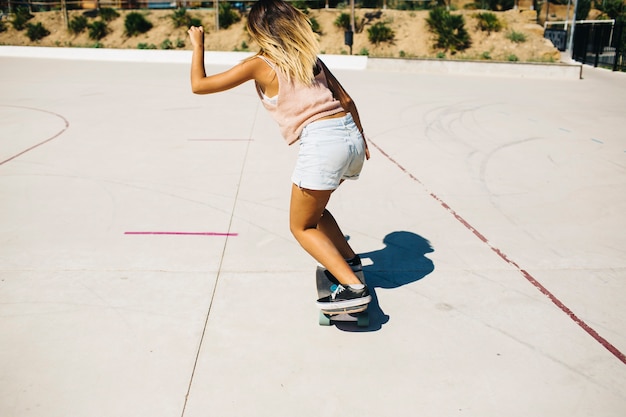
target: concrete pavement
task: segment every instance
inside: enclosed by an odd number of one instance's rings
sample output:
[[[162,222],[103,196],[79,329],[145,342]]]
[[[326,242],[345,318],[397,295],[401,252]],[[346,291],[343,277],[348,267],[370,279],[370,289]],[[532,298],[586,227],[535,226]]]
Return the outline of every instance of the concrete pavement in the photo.
[[[585,66],[582,80],[530,79],[453,74],[426,74],[369,69],[336,69],[336,74],[358,104],[372,153],[360,180],[342,185],[329,206],[365,263],[365,274],[375,294],[370,328],[318,326],[315,304],[314,263],[300,248],[288,231],[289,179],[297,148],[285,145],[250,84],[211,97],[190,94],[187,64],[6,57],[0,59],[0,415],[9,417],[386,416],[583,416],[622,417],[626,408],[626,325],[624,301],[626,271],[626,142],[625,137],[626,76]],[[210,73],[227,67],[208,65]]]

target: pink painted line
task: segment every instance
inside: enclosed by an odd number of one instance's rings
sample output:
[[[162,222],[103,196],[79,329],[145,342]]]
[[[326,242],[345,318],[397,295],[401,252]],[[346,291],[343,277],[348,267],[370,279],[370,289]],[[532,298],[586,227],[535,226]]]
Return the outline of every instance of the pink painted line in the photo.
[[[178,232],[156,231],[128,231],[123,233],[126,235],[174,235],[197,236],[238,236],[238,233],[216,232]]]
[[[189,141],[193,141],[214,142],[246,142],[253,141],[253,139],[224,139],[212,138],[214,139],[209,138],[203,139],[204,138],[201,138],[197,139],[188,139]]]
[[[528,272],[520,267],[517,263],[512,260],[502,251],[491,244],[487,238],[472,226],[461,216],[439,197],[434,193],[429,191],[422,181],[421,181],[395,160],[368,137],[368,143],[372,145],[391,162],[410,178],[422,186],[429,194],[434,199],[449,213],[466,228],[474,234],[479,240],[485,244],[503,260],[510,265],[519,271],[524,278],[528,281],[544,295],[548,297],[552,302],[555,305],[580,327],[624,364],[626,364],[626,355],[618,349],[584,321],[581,319],[569,308]]]
[[[63,116],[53,112],[45,110],[34,108],[22,106],[6,105],[1,105],[4,107],[9,107],[37,111],[50,114],[55,116],[59,118],[64,122],[65,126],[58,132],[54,135],[37,144],[32,146],[13,156],[5,160],[0,162],[0,165],[7,163],[30,151],[51,141],[59,136],[63,133],[69,128],[70,124],[68,120]]]

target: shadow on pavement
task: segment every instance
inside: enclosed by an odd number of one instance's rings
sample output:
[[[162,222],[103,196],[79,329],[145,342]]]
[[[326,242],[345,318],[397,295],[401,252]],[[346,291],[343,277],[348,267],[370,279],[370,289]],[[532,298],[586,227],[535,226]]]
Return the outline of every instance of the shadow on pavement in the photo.
[[[352,323],[336,322],[335,326],[343,331],[362,332],[378,331],[391,319],[381,308],[376,292],[377,289],[394,289],[419,280],[423,278],[434,270],[434,263],[424,255],[434,251],[428,240],[417,234],[405,231],[397,231],[388,234],[383,240],[385,247],[378,250],[359,254],[363,263],[363,271],[372,296],[372,300],[368,308],[370,319],[369,327],[361,328]]]

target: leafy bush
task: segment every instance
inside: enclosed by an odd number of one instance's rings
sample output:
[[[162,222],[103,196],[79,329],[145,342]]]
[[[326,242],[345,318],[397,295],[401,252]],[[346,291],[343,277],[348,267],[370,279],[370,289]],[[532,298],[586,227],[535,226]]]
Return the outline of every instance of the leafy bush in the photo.
[[[482,12],[484,13],[479,13],[475,16],[478,21],[478,28],[479,30],[488,32],[489,35],[492,32],[499,32],[502,28],[502,24],[494,13],[486,12]]]
[[[241,46],[235,46],[233,50],[233,51],[238,52],[249,52],[249,47],[247,43],[248,42],[242,41],[240,45]]]
[[[443,8],[439,7],[429,11],[429,16],[426,20],[430,31],[436,35],[435,48],[440,48],[449,51],[453,54],[459,51],[465,50],[471,46],[471,40],[469,35],[465,28],[465,21],[462,15],[453,15]]]
[[[160,47],[161,49],[166,50],[173,49],[173,44],[170,39],[166,39],[161,43]]]
[[[219,4],[219,27],[225,29],[229,27],[233,24],[239,22],[241,19],[241,15],[237,11],[233,9],[230,3],[223,2]]]
[[[512,54],[508,56],[507,60],[511,62],[517,62],[519,60],[517,56],[513,54]]]
[[[139,34],[145,33],[153,27],[152,23],[147,20],[144,15],[138,12],[131,12],[126,16],[125,21],[125,32],[127,36],[135,36]]]
[[[138,49],[146,50],[149,49],[157,49],[156,45],[152,44],[144,43],[139,43],[137,46]]]
[[[517,32],[513,30],[512,31],[508,33],[506,37],[510,40],[515,43],[522,43],[526,41],[527,40],[526,35],[520,32]]]
[[[368,29],[368,40],[376,45],[382,42],[391,42],[394,40],[395,34],[393,30],[384,22],[377,22]]]
[[[351,29],[350,15],[347,13],[342,13],[338,15],[334,22],[335,26],[344,30],[345,31],[350,31]],[[363,31],[365,24],[365,18],[361,18],[355,17],[355,29],[354,29],[356,33],[360,33]]]
[[[188,28],[192,26],[201,26],[202,24],[201,20],[190,16],[185,8],[179,8],[171,15],[174,25],[177,28],[181,27]]]
[[[24,7],[18,7],[15,11],[15,16],[11,23],[16,30],[22,30],[26,28],[28,21],[35,17],[30,13],[28,8]]]
[[[311,26],[311,27],[314,33],[321,34],[322,34],[321,27],[318,21],[313,17],[310,18]]]
[[[101,8],[99,12],[99,14],[102,20],[106,22],[110,22],[114,20],[120,16],[120,15],[115,9],[111,8]]]
[[[623,18],[624,10],[625,6],[623,0],[608,0],[600,2],[600,1],[595,2],[595,7],[603,12],[607,16],[611,19],[618,19]]]
[[[108,30],[107,23],[103,20],[98,20],[88,25],[89,30],[88,34],[90,39],[95,40],[99,40],[103,38],[108,34]]]
[[[585,20],[588,16],[591,9],[592,3],[591,5],[591,0],[578,0],[576,10],[576,19],[579,20]]]
[[[50,33],[43,25],[41,22],[35,24],[27,23],[27,34],[28,38],[32,41],[36,41],[41,39],[49,35]]]
[[[88,21],[86,17],[81,15],[82,16],[76,16],[69,21],[68,25],[68,29],[70,33],[75,34],[79,34],[83,32],[87,27],[88,25]]]
[[[347,13],[342,13],[337,16],[337,17],[334,22],[334,25],[347,31],[351,30],[351,26],[350,15]]]

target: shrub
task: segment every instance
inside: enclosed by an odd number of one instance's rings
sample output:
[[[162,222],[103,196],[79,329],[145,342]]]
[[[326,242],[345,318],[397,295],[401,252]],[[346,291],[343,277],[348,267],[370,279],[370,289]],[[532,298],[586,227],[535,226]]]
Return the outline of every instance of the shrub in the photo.
[[[1,33],[7,30],[6,26],[4,22],[5,21],[0,20],[0,33]]]
[[[313,17],[310,18],[311,26],[313,32],[321,35],[322,33],[320,25],[318,21]]]
[[[35,17],[30,13],[28,8],[24,7],[18,7],[15,11],[15,15],[11,23],[16,30],[22,30],[26,28],[28,21]]]
[[[161,43],[160,47],[161,49],[166,50],[173,49],[173,44],[170,39],[166,39]]]
[[[513,54],[512,54],[508,56],[507,59],[510,62],[517,62],[519,60],[517,56]]]
[[[88,25],[88,30],[89,28],[88,34],[89,38],[93,40],[99,40],[105,37],[108,33],[108,28],[106,22],[102,20],[98,20]]]
[[[498,20],[497,16],[493,13],[487,12],[479,13],[475,16],[478,20],[478,28],[479,30],[488,32],[489,35],[492,32],[498,32],[501,30],[502,26],[501,22]]]
[[[383,22],[377,22],[368,29],[368,40],[376,45],[382,42],[391,42],[394,40],[395,34],[393,30]]]
[[[342,13],[335,19],[334,24],[335,26],[346,31],[351,31],[350,15],[346,13]],[[361,33],[363,31],[365,24],[365,18],[361,18],[355,17],[355,27],[354,31],[357,33]]]
[[[491,60],[492,58],[489,51],[486,51],[481,54],[481,59],[486,60]]]
[[[526,41],[526,35],[520,32],[517,32],[513,30],[512,31],[508,33],[506,37],[510,40],[515,43],[522,43]]]
[[[334,24],[335,26],[343,29],[347,31],[351,30],[350,15],[346,13],[342,13],[335,19]]]
[[[125,32],[127,36],[135,36],[144,33],[148,31],[153,27],[152,23],[147,20],[141,13],[137,12],[131,12],[126,16],[125,21]]]
[[[32,41],[36,41],[41,39],[49,35],[50,33],[43,25],[41,22],[35,24],[27,23],[27,34],[28,38]]]
[[[120,16],[120,15],[115,9],[111,8],[101,8],[99,12],[101,19],[106,22],[110,22],[114,20]]]
[[[187,12],[186,8],[178,8],[171,16],[175,28],[183,27],[188,28],[192,26],[201,26],[202,24],[201,20],[196,18],[192,18]]]
[[[592,4],[591,0],[578,0],[576,10],[576,15],[575,15],[577,20],[585,20],[588,16],[592,6]]]
[[[88,22],[86,17],[81,15],[82,16],[76,16],[72,19],[70,21],[68,24],[68,28],[69,32],[76,35],[81,33],[87,28]]]
[[[233,10],[232,6],[228,3],[223,2],[219,4],[219,27],[225,29],[229,27],[233,24],[239,22],[241,18],[240,14],[235,10]]]
[[[430,31],[436,35],[435,48],[440,48],[449,51],[453,54],[468,48],[471,46],[471,40],[469,35],[465,28],[465,22],[462,15],[451,15],[448,11],[440,7],[434,9],[429,12],[429,16],[426,20]]]
[[[296,1],[292,1],[292,5],[296,8],[302,11],[306,14],[310,13],[306,1],[298,0],[294,0]]]
[[[144,43],[139,43],[137,46],[138,49],[144,49],[142,50],[151,49],[157,49],[156,45],[152,44]]]

